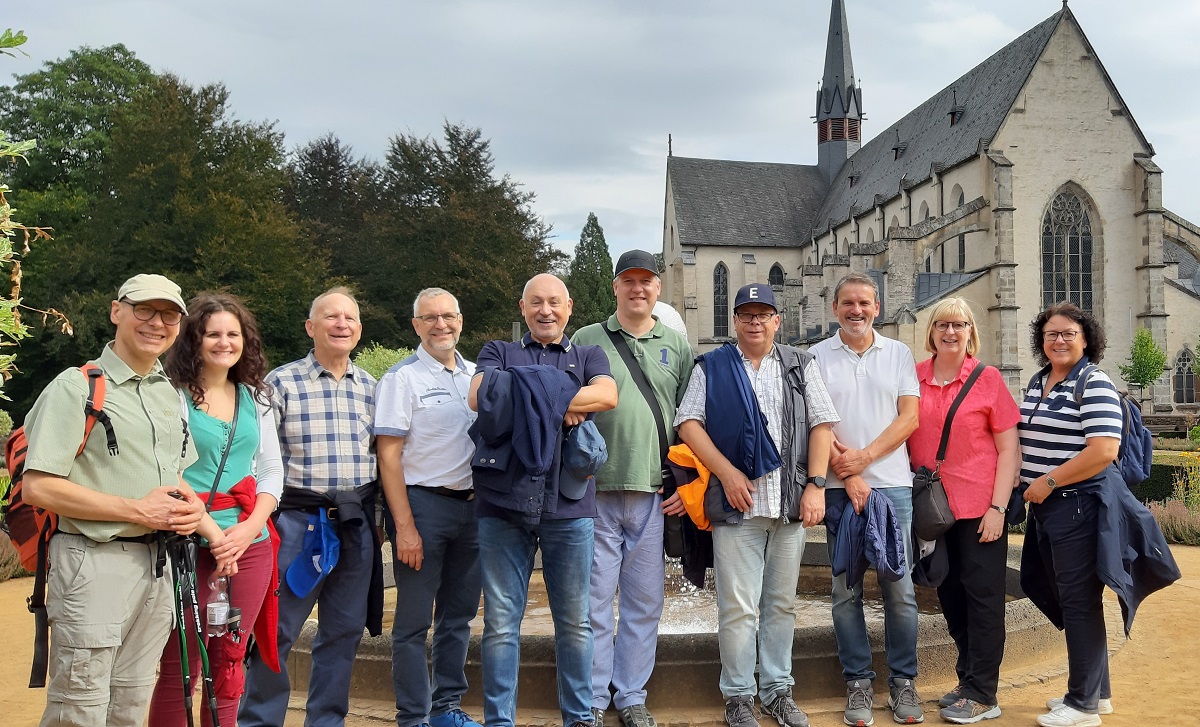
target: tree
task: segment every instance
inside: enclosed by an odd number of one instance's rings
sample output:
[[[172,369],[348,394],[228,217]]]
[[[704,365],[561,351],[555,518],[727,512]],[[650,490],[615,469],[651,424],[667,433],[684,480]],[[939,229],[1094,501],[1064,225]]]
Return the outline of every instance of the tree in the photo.
[[[615,299],[612,286],[613,276],[613,262],[605,240],[604,233],[594,213],[590,213],[582,230],[570,265],[567,283],[573,302],[573,311],[570,323],[574,330],[590,324],[607,320],[615,309]]]
[[[418,342],[409,323],[412,300],[421,289],[432,286],[444,287],[457,296],[467,316],[461,350],[472,356],[487,340],[510,337],[510,322],[518,319],[517,301],[526,279],[557,267],[565,256],[547,241],[550,227],[531,209],[535,197],[507,175],[496,177],[490,145],[480,130],[446,122],[443,127],[444,141],[409,134],[393,136],[382,169],[379,209],[371,214],[361,234],[347,238],[344,271],[360,288],[363,295],[364,338],[393,347],[401,343],[413,347]]]
[[[1135,332],[1127,365],[1119,366],[1122,378],[1129,384],[1144,388],[1151,385],[1162,376],[1167,358],[1165,351],[1156,344],[1150,330],[1145,327],[1139,327]]]

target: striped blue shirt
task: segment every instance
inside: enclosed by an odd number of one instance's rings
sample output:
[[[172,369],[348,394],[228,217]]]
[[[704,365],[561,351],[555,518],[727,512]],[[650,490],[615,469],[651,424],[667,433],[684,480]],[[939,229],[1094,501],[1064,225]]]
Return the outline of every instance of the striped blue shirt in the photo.
[[[1111,379],[1102,371],[1096,370],[1086,383],[1080,404],[1076,404],[1074,396],[1078,375],[1089,362],[1085,355],[1075,366],[1065,380],[1058,383],[1043,399],[1043,387],[1050,369],[1046,369],[1033,379],[1020,408],[1021,418],[1018,427],[1022,456],[1021,481],[1031,482],[1069,460],[1085,448],[1088,439],[1099,436],[1121,439],[1123,424],[1119,395]]]
[[[277,418],[286,486],[311,489],[320,492],[342,489],[352,489],[376,480],[376,459],[373,442],[373,423],[375,408],[375,379],[364,370],[350,363],[344,376],[339,380],[317,362],[312,351],[305,358],[280,366],[265,377],[272,390],[272,402]]]

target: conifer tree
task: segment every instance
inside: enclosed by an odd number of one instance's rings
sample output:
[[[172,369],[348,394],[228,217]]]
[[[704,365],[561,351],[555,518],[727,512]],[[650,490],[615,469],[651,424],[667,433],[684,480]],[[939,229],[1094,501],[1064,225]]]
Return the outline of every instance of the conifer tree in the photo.
[[[573,301],[573,311],[570,323],[572,331],[593,323],[605,321],[615,311],[615,299],[612,288],[613,272],[613,262],[601,227],[595,214],[590,212],[582,231],[569,270],[567,285]]]

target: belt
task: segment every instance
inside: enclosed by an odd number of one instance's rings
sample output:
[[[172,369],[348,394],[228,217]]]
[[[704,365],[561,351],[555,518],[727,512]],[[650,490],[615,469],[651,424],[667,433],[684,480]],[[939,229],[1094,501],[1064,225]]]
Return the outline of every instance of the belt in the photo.
[[[118,542],[144,544],[152,544],[157,543],[160,535],[157,531],[139,536],[121,536],[113,538],[112,541]]]
[[[474,489],[458,490],[442,487],[427,487],[412,485],[409,489],[418,489],[454,499],[465,501],[470,501],[474,499],[475,495]]]

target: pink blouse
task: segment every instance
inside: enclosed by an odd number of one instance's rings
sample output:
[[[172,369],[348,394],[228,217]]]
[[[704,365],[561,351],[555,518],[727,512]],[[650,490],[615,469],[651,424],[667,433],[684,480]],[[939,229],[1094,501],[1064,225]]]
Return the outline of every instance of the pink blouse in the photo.
[[[994,435],[1015,426],[1020,418],[1019,410],[997,369],[989,367],[979,377],[956,412],[941,475],[953,514],[959,519],[982,518],[991,504],[998,458]],[[934,382],[932,357],[916,365],[921,391],[919,410],[919,427],[907,441],[911,464],[914,470],[923,465],[933,470],[945,419],[951,405],[978,361],[975,357],[967,356],[957,378],[947,385],[941,386]]]

